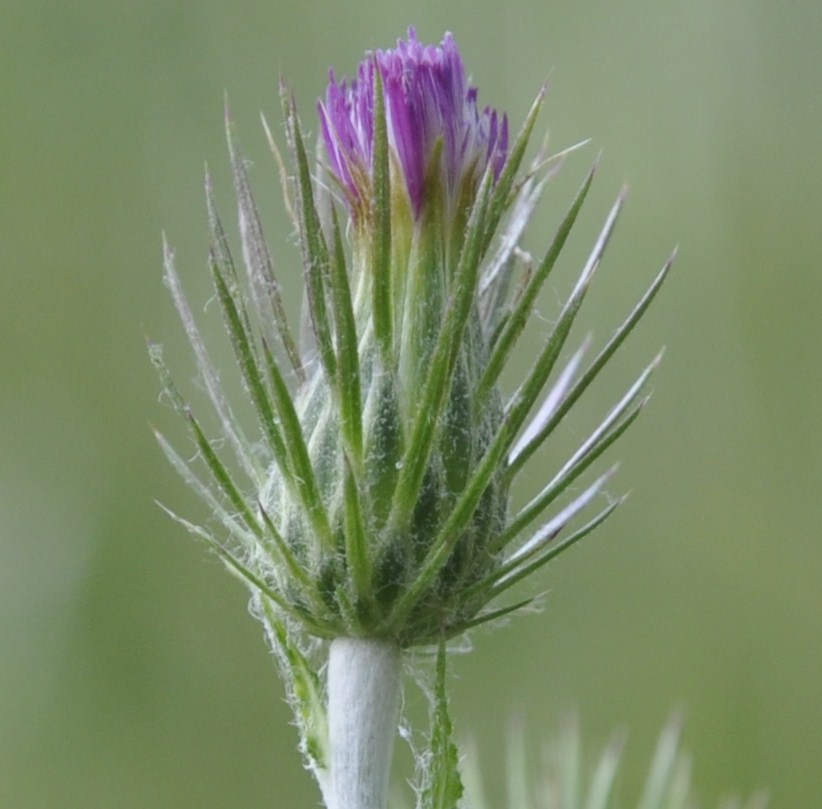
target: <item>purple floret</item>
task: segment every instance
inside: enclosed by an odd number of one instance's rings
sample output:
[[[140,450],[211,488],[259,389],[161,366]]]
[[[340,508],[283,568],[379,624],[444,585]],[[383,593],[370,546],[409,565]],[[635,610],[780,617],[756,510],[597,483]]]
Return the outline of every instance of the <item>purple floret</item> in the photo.
[[[325,100],[319,103],[320,120],[330,166],[353,201],[361,200],[364,191],[362,180],[371,176],[374,138],[374,68],[379,70],[383,85],[389,142],[400,163],[414,214],[419,217],[424,205],[426,169],[438,138],[442,138],[442,178],[448,199],[454,200],[466,179],[477,181],[490,162],[496,179],[504,166],[508,143],[507,117],[487,107],[480,111],[477,106],[477,88],[466,87],[465,69],[456,44],[448,32],[439,46],[423,45],[418,41],[414,28],[409,28],[408,41],[399,40],[394,50],[378,51],[361,63],[355,79],[338,81],[331,70]]]

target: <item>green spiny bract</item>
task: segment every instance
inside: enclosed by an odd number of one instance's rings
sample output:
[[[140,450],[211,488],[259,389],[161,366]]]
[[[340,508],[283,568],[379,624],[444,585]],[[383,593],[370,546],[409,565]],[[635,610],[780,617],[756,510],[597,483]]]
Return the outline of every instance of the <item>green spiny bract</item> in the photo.
[[[424,378],[440,325],[425,328],[423,335],[397,339],[391,368],[384,369],[373,338],[367,335],[359,348],[359,383],[362,399],[362,444],[359,452],[344,442],[339,404],[323,370],[316,365],[295,402],[330,529],[329,541],[322,541],[301,505],[294,500],[290,483],[275,463],[260,499],[312,579],[319,583],[330,634],[395,638],[402,644],[434,642],[453,628],[470,620],[485,603],[481,593],[465,600],[461,594],[491,573],[501,555],[487,549],[505,526],[509,484],[501,469],[487,485],[469,522],[453,540],[449,557],[400,626],[391,623],[391,613],[399,597],[414,582],[472,472],[478,467],[502,421],[501,399],[495,390],[478,414],[474,412],[472,393],[487,362],[487,339],[475,310],[460,349],[447,398],[434,426],[434,437],[413,507],[399,518],[394,495],[406,464]],[[448,298],[438,293],[434,301],[419,299],[418,310],[404,306],[411,333],[420,322],[442,320],[435,303]],[[346,537],[352,531],[363,531],[366,559],[359,558]],[[357,494],[346,487],[352,480]],[[275,566],[266,578],[277,576]]]

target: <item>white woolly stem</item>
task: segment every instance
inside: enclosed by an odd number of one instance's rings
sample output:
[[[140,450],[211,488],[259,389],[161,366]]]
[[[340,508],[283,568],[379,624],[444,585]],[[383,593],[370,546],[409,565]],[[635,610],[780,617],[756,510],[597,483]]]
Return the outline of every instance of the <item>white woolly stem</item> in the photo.
[[[328,809],[387,809],[389,775],[394,741],[397,731],[400,700],[400,649],[389,642],[349,638],[339,638],[331,641],[328,670],[329,779],[325,797]]]

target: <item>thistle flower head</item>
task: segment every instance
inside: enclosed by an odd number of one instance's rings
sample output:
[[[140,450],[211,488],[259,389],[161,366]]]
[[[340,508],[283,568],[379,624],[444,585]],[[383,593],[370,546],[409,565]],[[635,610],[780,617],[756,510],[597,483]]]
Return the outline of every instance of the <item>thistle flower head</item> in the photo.
[[[378,638],[406,647],[445,640],[525,604],[499,605],[497,598],[606,520],[620,501],[611,502],[573,531],[572,521],[596,499],[609,472],[570,496],[571,485],[633,423],[644,402],[642,392],[655,362],[642,373],[570,458],[560,460],[542,490],[522,508],[511,513],[508,494],[513,481],[632,331],[662,283],[668,263],[597,355],[585,366],[586,341],[575,352],[563,350],[624,201],[620,193],[572,290],[541,345],[531,349],[531,366],[513,393],[505,394],[499,382],[590,190],[594,170],[589,173],[542,257],[532,260],[519,247],[524,229],[561,155],[549,158],[541,150],[527,169],[523,159],[544,94],[539,95],[518,136],[509,145],[506,117],[479,107],[477,89],[468,86],[457,46],[448,33],[438,47],[421,44],[412,28],[395,49],[368,55],[351,82],[331,80],[319,110],[326,165],[338,183],[318,181],[307,155],[295,103],[286,91],[282,94],[294,179],[285,189],[299,234],[312,339],[308,350],[294,340],[239,150],[229,121],[229,141],[238,206],[244,280],[235,261],[207,181],[211,246],[209,262],[219,300],[260,436],[249,437],[225,395],[181,289],[170,250],[166,252],[166,277],[235,465],[225,461],[169,378],[158,349],[151,351],[173,402],[186,418],[209,482],[160,438],[171,461],[214,511],[220,527],[185,525],[212,546],[252,590],[255,608],[280,646],[295,627],[312,636]]]
[[[422,45],[413,30],[395,49],[366,56],[353,80],[338,82],[333,72],[319,111],[324,157],[312,168],[293,97],[283,90],[286,135],[293,167],[291,180],[268,127],[300,245],[310,330],[308,341],[295,340],[229,116],[227,126],[237,205],[242,260],[236,262],[206,177],[210,233],[209,267],[246,395],[239,402],[227,395],[184,295],[170,248],[165,249],[166,279],[220,427],[219,444],[211,442],[199,418],[171,380],[158,345],[149,349],[171,403],[184,417],[197,452],[190,462],[158,435],[169,461],[210,507],[215,519],[201,526],[172,515],[211,547],[251,590],[253,612],[262,620],[281,665],[307,759],[330,806],[353,806],[346,784],[358,796],[375,759],[348,741],[348,698],[374,675],[369,663],[379,658],[392,687],[381,690],[382,719],[359,729],[371,745],[392,734],[400,649],[438,643],[437,691],[432,740],[436,774],[421,791],[426,806],[446,806],[436,796],[461,794],[445,696],[445,645],[448,640],[531,602],[499,603],[512,588],[599,526],[622,501],[609,501],[579,526],[575,521],[600,495],[610,471],[573,491],[581,475],[632,425],[647,398],[642,393],[657,360],[646,367],[570,456],[556,459],[545,484],[528,503],[512,511],[508,497],[513,482],[610,360],[643,315],[667,275],[670,259],[600,351],[586,363],[589,340],[567,351],[568,338],[624,203],[619,194],[571,291],[541,343],[530,348],[530,366],[511,393],[500,381],[568,239],[594,178],[589,172],[542,256],[533,259],[520,248],[525,227],[564,152],[551,158],[541,149],[526,169],[525,154],[544,95],[540,92],[518,135],[509,145],[506,117],[478,106],[476,89],[467,86],[464,67],[450,34],[437,46]],[[384,765],[365,806],[383,806],[389,756],[384,749]],[[356,659],[362,678],[340,679]],[[258,432],[250,436],[246,408],[255,418]],[[328,647],[329,665],[317,654]]]
[[[420,220],[432,199],[441,195],[448,211],[461,202],[468,203],[488,165],[497,180],[506,160],[508,141],[507,119],[488,107],[479,109],[476,88],[468,86],[460,53],[451,33],[446,33],[440,46],[420,44],[413,27],[408,30],[408,41],[398,40],[395,50],[377,51],[361,62],[355,79],[338,81],[331,69],[325,100],[318,103],[323,139],[332,171],[343,188],[352,211],[358,218],[364,216],[374,180],[376,121],[380,105],[384,108],[394,180],[405,196],[415,219]]]

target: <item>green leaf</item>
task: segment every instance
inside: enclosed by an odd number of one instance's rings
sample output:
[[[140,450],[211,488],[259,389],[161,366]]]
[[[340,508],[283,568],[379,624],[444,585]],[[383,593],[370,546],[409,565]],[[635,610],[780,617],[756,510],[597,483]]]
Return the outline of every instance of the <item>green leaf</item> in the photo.
[[[615,225],[624,200],[624,191],[618,198],[611,210],[571,294],[563,307],[556,324],[535,362],[532,370],[521,387],[512,398],[511,405],[503,429],[513,441],[512,433],[518,432],[544,385],[550,375],[589,287]]]
[[[253,511],[234,482],[230,474],[217,455],[190,409],[187,409],[185,415],[197,446],[216,483],[226,497],[228,501],[238,513],[250,531],[259,539],[262,534],[262,530],[254,516]]]
[[[273,270],[273,264],[248,179],[244,160],[239,151],[229,109],[226,102],[225,115],[227,137],[238,209],[242,246],[250,287],[260,323],[267,324],[269,311],[278,333],[281,343],[298,377],[302,375],[302,362],[290,328],[279,285]],[[227,250],[227,241],[215,213],[212,196],[207,185],[207,197],[209,209],[209,221],[214,242],[214,248],[218,255]]]
[[[373,216],[373,254],[371,271],[372,291],[372,310],[375,336],[384,368],[390,370],[393,333],[391,245],[391,202],[389,150],[386,115],[381,73],[379,69],[374,69],[374,131],[373,162],[374,204],[371,212]]]
[[[565,467],[556,475],[547,486],[521,510],[494,542],[489,545],[490,551],[498,550],[504,547],[546,510],[565,490],[631,426],[643,408],[647,398],[630,412],[626,418],[587,453],[581,456],[573,465]]]
[[[403,530],[416,504],[424,474],[429,462],[436,434],[450,387],[476,291],[481,247],[491,186],[491,172],[487,171],[469,220],[466,238],[455,275],[453,290],[431,359],[429,371],[420,398],[414,423],[397,484],[389,523],[396,530]],[[418,577],[406,595],[396,617],[409,609],[413,603],[412,599],[421,592],[430,580],[424,582]],[[430,569],[423,575],[432,577],[436,574],[436,569]]]
[[[485,238],[481,252],[485,252],[505,211],[509,208],[512,201],[510,195],[534,127],[537,118],[545,99],[547,88],[544,84],[539,92],[509,153],[504,167],[496,184],[488,215],[488,226],[485,232]]]
[[[506,788],[507,808],[518,807],[518,809],[529,809],[532,805],[530,798],[531,791],[528,776],[528,767],[524,725],[522,719],[518,719],[510,724],[507,734],[507,743],[505,747]]]
[[[663,731],[658,741],[655,753],[640,801],[636,809],[666,809],[670,790],[675,778],[677,766],[679,762],[678,752],[681,729],[681,720],[676,720],[669,723]]]
[[[523,180],[512,205],[507,224],[498,237],[498,246],[494,254],[484,265],[479,287],[479,306],[486,333],[490,335],[489,346],[493,346],[495,342],[494,335],[501,331],[501,321],[505,319],[505,305],[509,292],[518,249],[525,230],[550,178],[550,173],[538,179],[532,174],[542,162],[539,154],[533,164],[528,177]]]
[[[263,370],[260,366],[253,335],[246,330],[248,320],[237,292],[229,287],[229,281],[222,272],[212,252],[210,262],[218,297],[241,371],[264,432],[282,474],[291,490],[297,493],[304,511],[314,529],[327,545],[332,545],[331,531],[303,436],[301,426],[288,388],[266,342],[262,346],[271,387],[269,392]]]
[[[315,609],[321,614],[327,611],[316,582],[311,575],[300,563],[280,532],[274,524],[262,503],[258,500],[257,506],[265,528],[272,541],[273,547],[277,555],[277,559],[287,571],[294,583],[299,586],[305,596],[312,602]]]
[[[619,767],[621,752],[625,742],[625,734],[616,734],[604,751],[600,759],[593,776],[584,809],[609,809],[613,806],[614,788]]]
[[[358,477],[362,477],[363,445],[361,375],[359,356],[359,343],[346,264],[345,251],[336,208],[332,206],[331,213],[333,236],[333,251],[331,257],[330,285],[337,341],[338,372],[336,393],[340,406],[340,428],[352,464]]]
[[[618,801],[615,787],[626,737],[624,733],[615,733],[601,755],[591,778],[587,779],[578,721],[571,716],[564,721],[551,750],[548,769],[536,776],[528,770],[524,737],[521,728],[509,735],[507,746],[507,809],[529,809],[533,806],[549,806],[553,809],[616,809],[624,806],[639,809],[696,809],[704,804],[694,802],[690,774],[690,757],[682,752],[679,746],[680,723],[677,718],[668,722],[659,739],[639,804],[636,800]],[[723,809],[766,809],[768,799],[761,791],[744,803],[737,798],[727,799],[720,804]],[[469,796],[474,807],[481,786],[474,767],[468,762],[466,775],[472,775]],[[488,803],[480,800],[478,806],[484,809]]]
[[[259,539],[262,534],[262,529],[253,514],[253,510],[246,501],[228,471],[217,456],[190,408],[181,395],[174,384],[162,357],[162,349],[155,345],[149,348],[150,360],[160,374],[165,394],[169,397],[175,410],[185,418],[194,441],[217,486],[253,535]],[[187,464],[180,459],[178,464],[173,462],[177,456],[168,443],[159,433],[155,433],[162,447],[179,472],[188,479],[186,472],[196,481]],[[203,486],[195,487],[202,496],[207,489]]]
[[[296,206],[293,191],[293,187],[286,163],[273,135],[265,115],[261,113],[261,120],[268,144],[277,165],[284,205],[289,220],[295,232],[299,230],[299,219],[295,210]]]
[[[449,714],[446,687],[446,657],[445,642],[441,640],[437,657],[435,690],[432,717],[432,732],[429,746],[430,758],[425,764],[427,783],[421,795],[421,804],[424,809],[456,809],[459,801],[463,794],[463,786],[458,769],[459,757],[458,750],[453,740],[453,725]]]
[[[557,545],[551,544],[575,517],[585,509],[613,475],[618,467],[614,466],[576,497],[564,508],[536,531],[531,537],[510,553],[484,578],[464,590],[463,597],[468,599],[483,593],[500,592],[495,588],[505,583],[518,581],[538,568],[565,548],[572,544],[602,522],[621,501],[612,504],[597,517],[573,535]],[[489,601],[496,595],[486,595]]]
[[[552,333],[525,382],[512,398],[502,424],[441,529],[438,536],[420,567],[418,575],[397,602],[390,618],[398,623],[407,614],[446,562],[453,546],[470,521],[483,493],[498,470],[549,376],[563,346],[595,272],[613,229],[624,198],[623,191],[612,208],[585,265]]]
[[[544,550],[594,498],[601,491],[608,480],[612,477],[616,470],[615,466],[596,480],[559,512],[549,520],[530,538],[509,554],[501,564],[494,570],[488,579],[499,580],[504,580],[508,573],[518,568],[522,568],[524,563],[533,558],[541,556]]]
[[[189,466],[172,447],[162,434],[155,430],[155,437],[167,459],[186,484],[211,508],[214,514],[235,540],[242,546],[248,549],[254,548],[257,537],[239,522],[235,516],[236,512],[230,513],[218,497],[194,473]]]
[[[511,351],[528,322],[538,295],[555,264],[565,244],[592,183],[596,168],[596,164],[590,171],[564,219],[560,225],[548,250],[537,271],[533,274],[495,342],[494,347],[476,391],[474,405],[476,413],[484,405],[490,392],[498,381],[500,373],[510,359]]]
[[[591,341],[587,336],[578,350],[573,354],[546,393],[540,406],[524,428],[508,454],[507,464],[509,468],[521,453],[531,450],[533,442],[546,438],[548,434],[544,432],[544,425],[551,422],[571,387],[574,378]]]
[[[528,564],[513,571],[495,584],[491,585],[489,580],[494,579],[493,575],[487,580],[489,589],[489,600],[495,598],[512,586],[530,575],[589,534],[607,519],[626,498],[622,497],[605,508],[590,521],[575,532],[556,544],[551,545],[545,552],[539,555]]]
[[[495,622],[513,613],[524,609],[532,605],[536,601],[536,597],[530,597],[509,605],[493,610],[483,612],[471,619],[462,623],[453,625],[448,628],[448,639],[464,634],[467,631],[483,624]]]
[[[326,302],[325,289],[328,279],[330,260],[318,213],[314,204],[311,173],[294,100],[282,85],[281,92],[289,144],[297,171],[296,184],[299,212],[299,231],[305,271],[306,295],[308,300],[313,332],[317,343],[320,359],[329,381],[333,385],[336,374],[336,358]]]
[[[361,609],[368,606],[373,599],[371,571],[371,556],[369,552],[369,544],[363,517],[359,488],[347,456],[344,455],[345,536],[346,550],[346,559],[353,585],[353,592]]]
[[[550,420],[545,423],[531,445],[510,462],[509,472],[511,476],[515,475],[541,443],[544,438],[549,435],[580,397],[618,349],[639,321],[660,289],[676,257],[676,251],[674,251],[630,314],[614,333],[608,342],[563,399]]]
[[[195,356],[198,369],[209,398],[214,408],[224,434],[232,448],[236,459],[250,479],[258,483],[263,479],[264,472],[258,463],[255,455],[221,390],[218,374],[212,363],[206,350],[205,345],[183,292],[180,280],[175,267],[173,252],[164,237],[163,242],[164,264],[164,280],[171,293],[174,305],[181,319],[188,339]],[[162,362],[162,352],[159,346],[149,345],[149,352],[152,362],[159,370],[167,393],[172,388],[170,375]],[[183,413],[184,407],[181,397],[176,406],[178,412]]]
[[[271,605],[263,597],[261,604],[265,619],[271,631],[271,638],[279,657],[289,692],[290,701],[296,718],[301,740],[301,751],[308,761],[309,765],[318,775],[327,768],[329,744],[325,695],[320,678],[310,663],[291,638],[284,623]]]
[[[564,724],[565,725],[558,741],[559,793],[561,797],[561,807],[578,807],[581,803],[581,745],[578,724],[574,719],[567,719]]]
[[[284,440],[274,416],[272,406],[258,361],[253,335],[246,330],[248,320],[240,302],[229,287],[229,283],[224,275],[214,253],[210,251],[209,258],[210,268],[225,322],[242,375],[264,433],[277,460],[286,475],[290,471],[287,460]]]
[[[160,504],[161,508],[174,520],[185,527],[191,534],[201,539],[215,551],[230,570],[249,586],[258,591],[276,604],[288,614],[295,618],[302,619],[302,614],[295,611],[289,601],[252,572],[232,551],[219,542],[206,529],[191,523]]]
[[[291,471],[282,470],[289,487],[297,491],[303,510],[319,538],[329,547],[333,547],[333,535],[306,444],[301,425],[293,400],[280,370],[267,344],[263,342],[263,347],[269,379],[271,383],[274,406],[280,420],[282,433],[288,459],[288,467]]]
[[[210,174],[206,167],[205,180],[205,187],[209,226],[211,237],[211,254],[233,295],[240,297],[242,304],[240,309],[244,318],[244,325],[247,332],[252,333],[252,327],[247,312],[246,298],[243,293],[236,267],[222,222],[216,209],[216,205],[213,195],[213,186]],[[255,304],[259,304],[259,300],[255,299]],[[252,296],[254,292],[254,286],[252,285]],[[259,313],[258,308],[258,320],[260,320]]]
[[[503,547],[524,528],[529,524],[622,435],[631,426],[645,406],[649,397],[644,398],[623,417],[642,389],[662,356],[658,355],[631,386],[616,405],[612,408],[603,420],[565,463],[548,484],[524,507],[490,546],[492,552]]]

